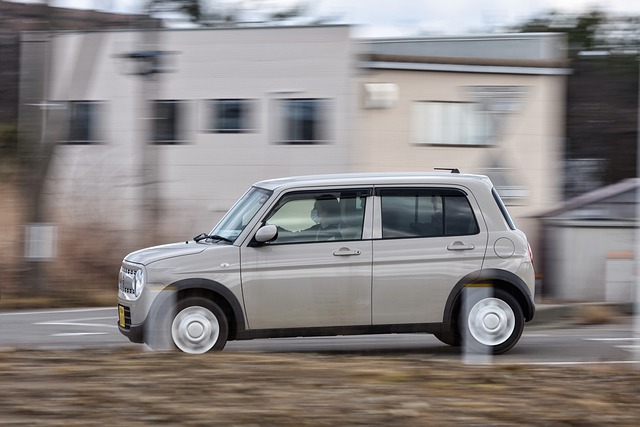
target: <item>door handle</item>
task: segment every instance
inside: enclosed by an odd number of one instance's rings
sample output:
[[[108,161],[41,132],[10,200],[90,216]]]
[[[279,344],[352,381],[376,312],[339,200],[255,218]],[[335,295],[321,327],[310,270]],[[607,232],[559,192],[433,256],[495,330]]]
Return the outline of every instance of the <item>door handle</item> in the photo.
[[[362,251],[358,250],[352,250],[346,247],[342,247],[342,248],[333,251],[333,255],[336,256],[349,256],[360,255]]]
[[[448,251],[453,251],[472,250],[476,247],[472,244],[466,244],[461,241],[456,241],[447,246]]]

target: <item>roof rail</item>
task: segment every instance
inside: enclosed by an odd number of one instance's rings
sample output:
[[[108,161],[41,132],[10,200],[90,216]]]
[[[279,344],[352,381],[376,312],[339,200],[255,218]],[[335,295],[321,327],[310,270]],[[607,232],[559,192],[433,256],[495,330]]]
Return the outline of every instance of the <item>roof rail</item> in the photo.
[[[460,170],[457,168],[439,168],[437,167],[433,169],[436,170],[450,171],[452,173],[460,174]]]

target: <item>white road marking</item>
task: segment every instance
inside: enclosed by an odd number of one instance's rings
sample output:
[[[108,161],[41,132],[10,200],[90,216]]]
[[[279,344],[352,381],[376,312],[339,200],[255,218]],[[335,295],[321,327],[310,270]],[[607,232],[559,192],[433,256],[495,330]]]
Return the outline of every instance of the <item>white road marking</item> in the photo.
[[[118,328],[115,324],[116,318],[114,317],[95,317],[93,318],[74,319],[66,320],[54,321],[38,322],[33,325],[41,325],[64,326],[78,326],[97,327]],[[88,321],[92,321],[94,320],[108,320],[113,321],[108,324],[92,323],[83,323]]]
[[[77,326],[96,327],[117,328],[116,324],[111,325],[101,324],[83,323],[68,321],[51,321],[47,322],[42,322],[34,323],[34,325],[40,325],[63,326]]]
[[[538,365],[542,366],[546,365],[553,366],[576,365],[586,365],[619,364],[639,364],[640,361],[630,360],[617,360],[613,361],[579,361],[545,362],[532,362],[498,363],[498,365]]]
[[[50,336],[59,337],[80,336],[93,335],[108,335],[108,333],[106,332],[80,332],[76,333],[61,333],[53,334]]]
[[[583,340],[588,341],[605,342],[609,342],[618,343],[616,342],[640,341],[640,337],[621,337],[617,338],[583,338]],[[615,348],[631,352],[633,352],[640,349],[640,345],[635,345],[632,344],[628,345],[614,345]]]
[[[20,311],[4,312],[0,313],[0,316],[28,315],[53,314],[69,313],[73,313],[93,311],[116,310],[116,307],[104,307],[100,308],[75,309],[60,310],[50,311],[29,311],[31,312],[24,311]]]
[[[620,346],[616,346],[616,348],[618,348],[629,351],[632,351],[640,349],[640,345],[624,345]]]
[[[117,325],[115,323],[116,317],[108,316],[110,317],[98,317],[53,321],[37,322],[33,325],[58,326],[84,327],[95,328],[102,328],[117,329]],[[108,335],[108,332],[70,332],[68,333],[58,333],[50,334],[50,336],[55,337],[86,336],[91,335]],[[110,324],[92,323],[85,323],[87,322],[96,320],[109,320]]]

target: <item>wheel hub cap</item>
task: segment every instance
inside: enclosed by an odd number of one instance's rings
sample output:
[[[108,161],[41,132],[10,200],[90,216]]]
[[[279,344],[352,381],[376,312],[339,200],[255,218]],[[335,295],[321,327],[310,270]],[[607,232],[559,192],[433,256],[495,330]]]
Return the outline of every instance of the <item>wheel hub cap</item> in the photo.
[[[204,339],[205,333],[207,329],[200,319],[188,319],[185,330],[187,338],[191,341],[198,342]]]
[[[172,338],[176,346],[181,350],[188,353],[204,353],[210,350],[214,346],[218,339],[219,335],[219,324],[215,315],[210,311],[204,307],[192,306],[184,309],[177,314],[172,324],[171,331]]]
[[[484,345],[493,346],[504,343],[512,334],[515,328],[515,316],[513,311],[509,305],[503,300],[495,298],[486,298],[477,302],[472,308],[469,313],[468,324],[470,334],[474,339]]]
[[[484,319],[484,325],[486,329],[491,330],[495,330],[500,324],[500,317],[494,313],[489,313]]]

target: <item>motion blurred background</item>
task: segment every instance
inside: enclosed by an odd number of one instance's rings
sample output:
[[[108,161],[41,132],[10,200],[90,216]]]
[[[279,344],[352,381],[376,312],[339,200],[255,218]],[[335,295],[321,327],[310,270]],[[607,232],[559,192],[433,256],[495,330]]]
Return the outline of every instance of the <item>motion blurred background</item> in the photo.
[[[0,308],[115,304],[117,274],[121,259],[133,249],[188,238],[209,230],[246,188],[260,179],[299,174],[376,171],[430,171],[439,166],[490,176],[519,226],[530,238],[538,274],[538,298],[571,301],[633,302],[636,217],[640,3],[613,0],[593,9],[585,2],[456,2],[437,6],[428,1],[275,1],[207,0],[0,2]]]

